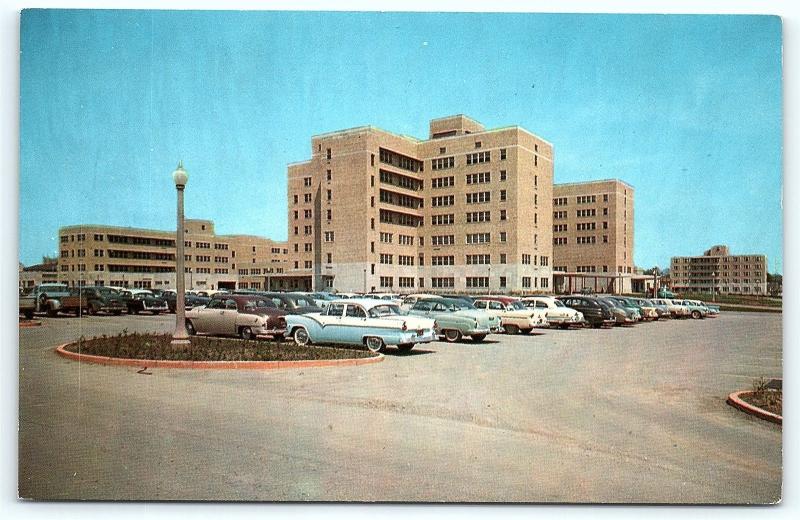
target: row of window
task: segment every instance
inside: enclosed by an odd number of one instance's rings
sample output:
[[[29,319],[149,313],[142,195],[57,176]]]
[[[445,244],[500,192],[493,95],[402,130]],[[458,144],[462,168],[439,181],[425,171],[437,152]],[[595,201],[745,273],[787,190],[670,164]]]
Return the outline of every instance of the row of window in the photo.
[[[596,244],[597,241],[596,236],[579,236],[575,238],[575,243],[581,245],[587,245]],[[568,237],[553,237],[553,245],[568,245]],[[608,235],[602,235],[602,243],[608,243]]]

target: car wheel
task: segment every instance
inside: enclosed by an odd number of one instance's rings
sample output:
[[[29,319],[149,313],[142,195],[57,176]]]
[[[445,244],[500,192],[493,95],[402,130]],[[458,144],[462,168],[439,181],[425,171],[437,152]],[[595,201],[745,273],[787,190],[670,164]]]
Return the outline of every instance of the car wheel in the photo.
[[[118,316],[119,316],[123,313],[122,312],[121,310],[115,310],[117,311],[113,311],[113,315]]]
[[[562,323],[560,327],[565,330],[568,329],[569,329],[570,326],[569,323]]]
[[[57,317],[58,313],[59,312],[51,307],[47,309],[47,316],[53,318]]]
[[[34,315],[33,311],[26,311],[23,313],[25,318],[31,320],[29,319],[33,319]]]
[[[486,338],[486,334],[478,334],[470,336],[472,341],[473,342],[477,343],[481,342]]]
[[[245,340],[251,340],[255,339],[255,335],[253,333],[251,328],[249,327],[242,327],[240,331],[240,337]]]
[[[276,341],[284,341],[285,339],[285,338],[284,334],[275,334],[272,338]]]
[[[520,332],[520,328],[516,325],[506,325],[505,327],[504,325],[505,332],[508,334],[517,334]]]
[[[533,330],[533,328],[529,328],[525,329],[520,329],[520,333],[523,335],[525,335],[530,334]]]
[[[459,341],[461,339],[461,335],[460,331],[456,330],[449,329],[442,332],[446,341],[452,343]]]
[[[311,342],[310,338],[306,329],[301,326],[294,331],[293,336],[296,345],[301,346],[308,346]]]
[[[366,338],[365,342],[367,347],[370,351],[375,353],[383,351],[385,347],[384,341],[379,337],[371,336]]]
[[[95,306],[91,305],[89,305],[87,311],[88,309],[88,314],[91,316],[97,315],[98,311]]]
[[[196,335],[197,332],[194,325],[193,324],[190,320],[186,320],[185,325],[186,330],[188,334],[188,335],[192,336]]]
[[[406,353],[412,350],[414,346],[414,344],[402,344],[397,346],[400,352],[405,353]]]
[[[693,311],[692,310],[691,317],[694,319],[699,319],[701,318],[701,314],[700,311],[695,311],[697,310]]]

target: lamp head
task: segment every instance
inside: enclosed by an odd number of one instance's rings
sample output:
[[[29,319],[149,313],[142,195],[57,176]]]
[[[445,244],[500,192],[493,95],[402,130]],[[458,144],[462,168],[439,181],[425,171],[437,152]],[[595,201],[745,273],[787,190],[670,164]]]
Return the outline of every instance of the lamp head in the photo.
[[[185,169],[183,168],[182,161],[180,161],[176,169],[172,174],[173,180],[177,188],[178,187],[182,187],[186,185],[188,181],[188,175]]]

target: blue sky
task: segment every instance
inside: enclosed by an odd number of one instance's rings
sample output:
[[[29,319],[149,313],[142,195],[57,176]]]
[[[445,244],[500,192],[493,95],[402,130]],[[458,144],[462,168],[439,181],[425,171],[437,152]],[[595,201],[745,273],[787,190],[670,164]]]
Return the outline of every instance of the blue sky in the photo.
[[[555,182],[619,177],[636,187],[634,262],[642,267],[667,266],[671,255],[699,254],[713,244],[727,243],[734,253],[766,253],[771,272],[782,272],[782,186],[781,25],[777,17],[735,16],[588,15],[126,11],[80,11],[28,10],[22,15],[21,46],[20,260],[27,265],[57,251],[57,227],[88,223],[167,229],[174,227],[174,189],[169,175],[181,158],[188,170],[187,217],[214,219],[218,233],[246,233],[286,239],[286,164],[309,158],[311,135],[366,124],[425,138],[429,119],[463,112],[491,127],[519,124],[555,144]]]

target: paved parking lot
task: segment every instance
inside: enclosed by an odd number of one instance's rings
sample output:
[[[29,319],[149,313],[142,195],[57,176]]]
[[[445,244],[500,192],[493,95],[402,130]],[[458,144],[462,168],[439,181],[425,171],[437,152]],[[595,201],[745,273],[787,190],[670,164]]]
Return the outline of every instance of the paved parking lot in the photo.
[[[381,363],[366,366],[273,371],[197,371],[152,369],[141,375],[136,369],[88,365],[62,359],[51,352],[54,345],[83,336],[148,330],[168,332],[174,325],[174,316],[105,317],[44,319],[43,327],[20,330],[20,411],[19,473],[20,496],[47,499],[270,500],[607,502],[774,502],[781,497],[781,428],[746,415],[724,404],[728,392],[749,387],[756,376],[779,377],[782,372],[781,314],[727,312],[716,319],[640,324],[630,329],[550,331],[534,336],[493,336],[484,344],[429,344],[407,356],[390,355]]]

